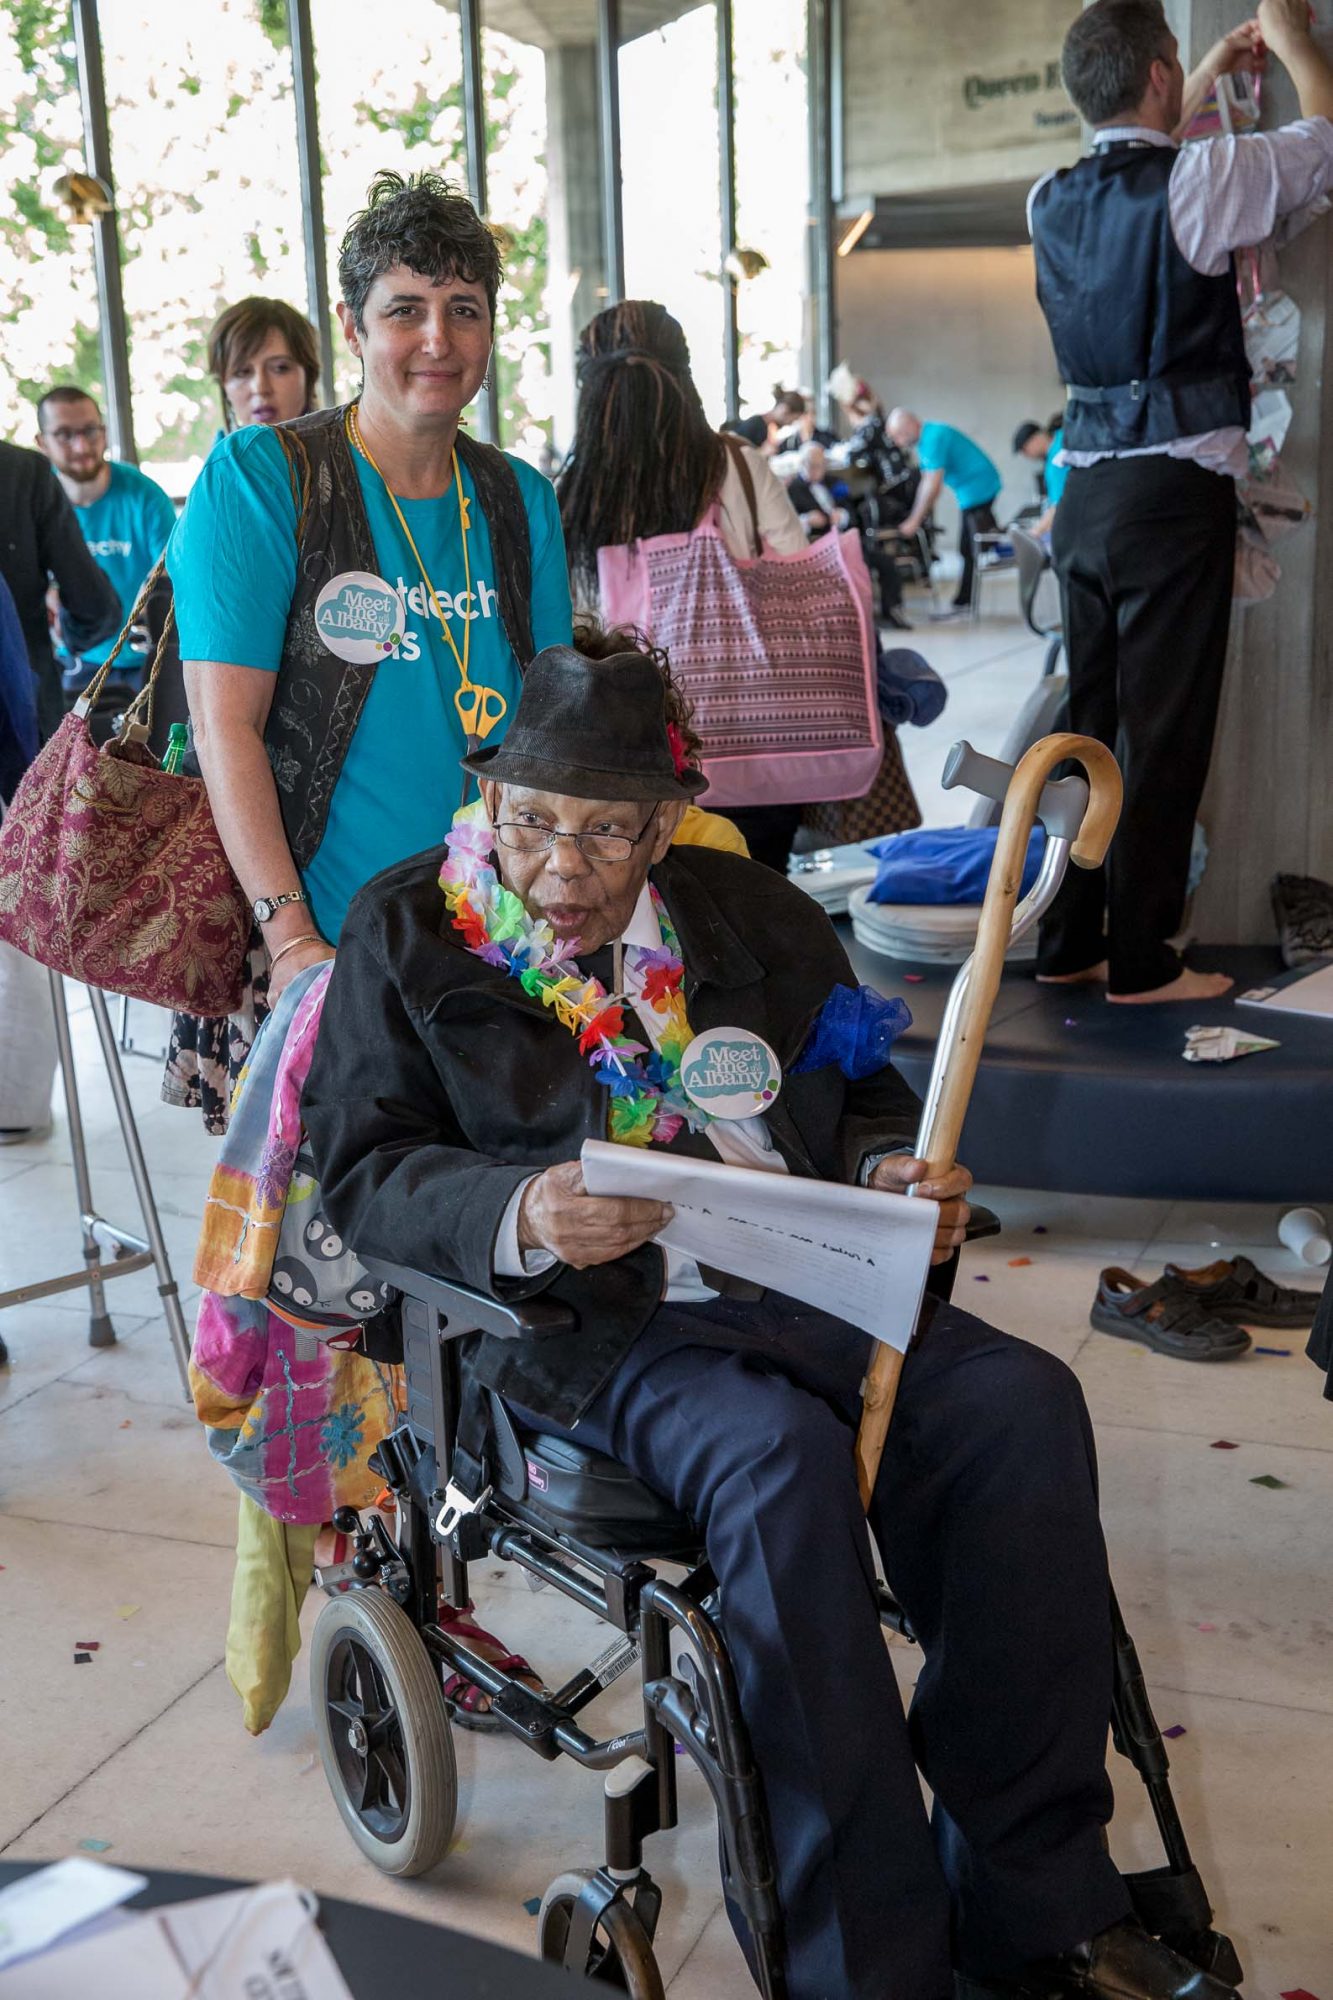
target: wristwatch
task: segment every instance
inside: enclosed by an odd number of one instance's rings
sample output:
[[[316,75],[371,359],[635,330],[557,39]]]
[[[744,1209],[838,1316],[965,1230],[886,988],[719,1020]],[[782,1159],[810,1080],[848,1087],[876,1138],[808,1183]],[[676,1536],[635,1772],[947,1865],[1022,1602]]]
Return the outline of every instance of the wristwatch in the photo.
[[[304,891],[299,889],[270,897],[259,897],[253,903],[252,908],[254,917],[258,923],[263,924],[270,920],[279,909],[287,905],[306,904],[308,900]]]

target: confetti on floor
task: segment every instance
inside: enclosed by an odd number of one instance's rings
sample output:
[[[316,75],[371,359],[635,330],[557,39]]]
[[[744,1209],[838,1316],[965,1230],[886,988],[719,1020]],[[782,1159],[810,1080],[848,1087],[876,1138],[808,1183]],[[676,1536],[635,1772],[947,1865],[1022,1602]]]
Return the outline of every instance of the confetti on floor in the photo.
[[[1035,1225],[1032,1233],[1039,1235],[1043,1235],[1049,1232],[1046,1225]]]
[[[913,983],[923,983],[925,976],[918,973],[909,973],[903,975],[906,982]]]
[[[1164,1729],[1162,1733],[1165,1738],[1173,1740],[1180,1738],[1187,1733],[1185,1726],[1177,1724]]]
[[[989,1277],[985,1274],[973,1274],[975,1282],[990,1282]]]
[[[74,1644],[76,1650],[91,1652],[96,1652],[100,1650],[101,1641],[75,1641]]]
[[[1282,1357],[1290,1357],[1292,1350],[1288,1348],[1284,1348],[1264,1346],[1255,1346],[1253,1351],[1257,1355],[1264,1355]]]
[[[128,1428],[132,1427],[132,1420],[125,1419],[120,1423],[119,1428]]]
[[[76,1651],[73,1656],[73,1663],[79,1665],[92,1663],[93,1659],[92,1653],[87,1651]]]
[[[123,1620],[127,1620],[137,1614],[141,1607],[137,1605],[121,1605],[116,1608],[116,1616]]]
[[[1294,1989],[1281,1994],[1280,2000],[1318,2000],[1316,1996],[1304,1989]]]
[[[523,1907],[528,1914],[534,1917],[538,1915],[541,1907],[541,1899],[537,1897],[532,1897],[524,1900]]]
[[[1290,1483],[1268,1474],[1264,1474],[1251,1479],[1249,1482],[1272,1490],[1285,1490]]]
[[[1008,1260],[1009,1268],[1020,1268],[1030,1266],[1033,1260],[1027,1256],[1019,1256]]]
[[[1217,1627],[1214,1623],[1208,1622],[1200,1622],[1197,1628],[1200,1632],[1209,1633],[1216,1633]]]
[[[1078,1025],[1077,1021],[1075,1017],[1065,1017],[1064,1024],[1068,1028],[1072,1028]]]
[[[1210,1449],[1230,1450],[1240,1448],[1236,1442],[1223,1439],[1212,1442]]]
[[[112,1843],[108,1841],[94,1838],[87,1838],[80,1841],[78,1845],[81,1850],[93,1853],[103,1853],[110,1850]]]

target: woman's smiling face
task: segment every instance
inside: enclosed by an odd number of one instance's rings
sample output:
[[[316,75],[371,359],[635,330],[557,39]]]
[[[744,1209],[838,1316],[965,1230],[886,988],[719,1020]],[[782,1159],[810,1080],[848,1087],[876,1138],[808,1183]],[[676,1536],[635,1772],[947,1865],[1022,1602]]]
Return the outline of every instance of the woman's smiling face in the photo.
[[[489,363],[493,332],[485,286],[457,276],[435,282],[400,264],[377,275],[367,295],[360,328],[343,302],[337,310],[351,351],[364,363],[366,399],[392,410],[401,419],[457,418],[479,391]]]

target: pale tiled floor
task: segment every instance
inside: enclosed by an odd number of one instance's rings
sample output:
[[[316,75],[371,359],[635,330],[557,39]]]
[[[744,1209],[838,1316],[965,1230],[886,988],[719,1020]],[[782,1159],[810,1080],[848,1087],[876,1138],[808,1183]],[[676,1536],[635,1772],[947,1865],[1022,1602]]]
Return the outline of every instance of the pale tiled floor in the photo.
[[[531,1949],[535,1925],[522,1906],[564,1868],[599,1859],[600,1797],[596,1780],[562,1765],[543,1767],[510,1742],[457,1736],[464,1805],[459,1848],[431,1879],[398,1885],[378,1876],[349,1843],[318,1768],[302,1661],[288,1703],[264,1739],[247,1738],[221,1664],[235,1502],[182,1398],[149,1273],[110,1286],[120,1345],[90,1354],[80,1294],[0,1315],[13,1366],[0,1379],[0,1852],[7,1858],[55,1856],[102,1839],[113,1861],[243,1875],[291,1874],[325,1892],[381,1903]],[[1085,1314],[1099,1268],[1116,1261],[1151,1275],[1169,1255],[1247,1248],[1277,1276],[1293,1269],[1275,1241],[1275,1211],[988,1191],[1006,1234],[969,1252],[958,1301],[1069,1360],[1086,1389],[1098,1432],[1107,1534],[1119,1589],[1162,1723],[1185,1725],[1171,1752],[1178,1796],[1207,1881],[1248,1967],[1247,1996],[1269,2000],[1297,1988],[1333,2000],[1333,1928],[1328,1919],[1328,1858],[1333,1849],[1333,1637],[1327,1527],[1333,1495],[1333,1417],[1297,1337],[1259,1336],[1293,1352],[1212,1370],[1162,1360],[1090,1331]],[[719,1905],[713,1833],[701,1782],[682,1768],[683,1828],[652,1843],[651,1862],[667,1893],[659,1953],[674,2000],[728,2000],[751,1990]],[[932,731],[905,733],[910,760],[933,818],[953,815],[924,782],[958,734],[993,750],[1038,661],[1009,615],[921,635],[921,647],[952,681],[952,708]],[[0,1152],[0,1287],[71,1267],[78,1249],[65,1126],[46,1143]],[[195,1119],[157,1102],[157,1064],[130,1057],[126,1065],[178,1275],[188,1296],[191,1242],[214,1147]],[[605,1636],[550,1591],[532,1597],[519,1578],[483,1567],[476,1572],[482,1614],[556,1678],[600,1649]],[[75,1015],[98,1200],[112,1220],[134,1223],[134,1203],[84,1009]],[[1129,1768],[1117,1759],[1116,1855],[1128,1866],[1156,1860],[1145,1800]],[[100,1639],[92,1666],[72,1665],[73,1642]],[[917,1655],[894,1649],[906,1685]],[[1288,1482],[1281,1491],[1251,1485],[1264,1472]]]

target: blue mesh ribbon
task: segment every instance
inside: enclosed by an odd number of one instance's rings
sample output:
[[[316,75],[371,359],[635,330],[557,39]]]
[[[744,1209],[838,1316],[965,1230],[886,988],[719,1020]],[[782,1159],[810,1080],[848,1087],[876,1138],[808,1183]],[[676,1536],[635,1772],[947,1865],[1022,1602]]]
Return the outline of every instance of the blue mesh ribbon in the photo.
[[[841,985],[836,986],[815,1020],[804,1045],[788,1073],[795,1076],[836,1064],[848,1080],[855,1081],[877,1074],[891,1062],[893,1042],[912,1025],[912,1014],[902,998],[889,999],[863,984],[855,989]]]

